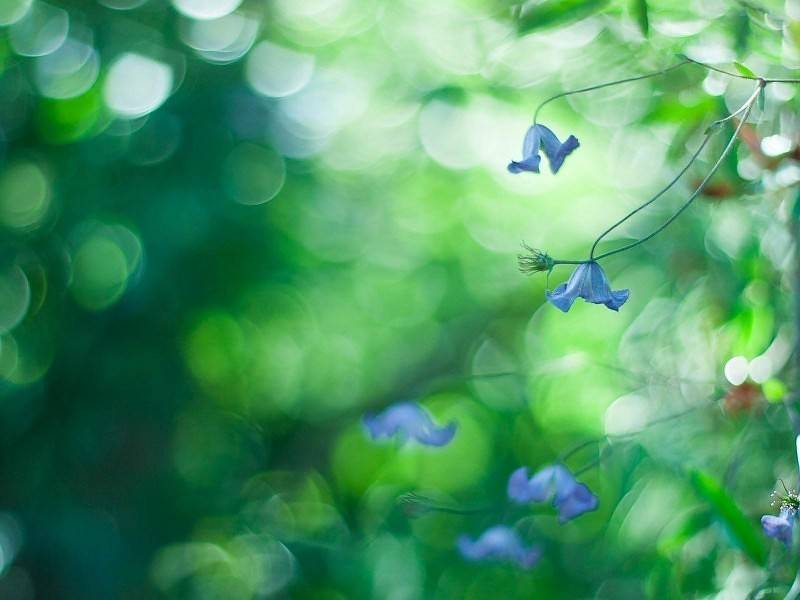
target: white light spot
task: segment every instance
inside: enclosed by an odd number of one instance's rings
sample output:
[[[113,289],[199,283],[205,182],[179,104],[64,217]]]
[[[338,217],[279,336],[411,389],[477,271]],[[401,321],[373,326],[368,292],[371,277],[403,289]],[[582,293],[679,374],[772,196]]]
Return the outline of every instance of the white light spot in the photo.
[[[753,359],[749,364],[748,371],[750,378],[757,383],[763,383],[771,377],[773,373],[772,361],[766,356],[762,355]]]
[[[158,108],[168,97],[172,89],[173,79],[172,69],[166,64],[135,53],[126,53],[119,57],[110,68],[104,84],[103,95],[108,107],[122,118],[135,118],[143,116]]]
[[[726,364],[724,368],[724,373],[727,380],[733,385],[740,385],[747,379],[749,362],[744,356],[737,356],[730,359]]]
[[[251,87],[261,94],[270,97],[283,97],[294,93],[306,86],[310,80],[314,69],[314,56],[294,51],[265,41],[257,45],[248,56],[246,68],[246,78]]]
[[[717,74],[715,73],[709,73],[703,82],[703,90],[710,95],[717,96],[723,95],[727,88],[727,81]]]
[[[180,31],[181,39],[207,61],[219,64],[231,63],[239,59],[249,51],[255,41],[260,23],[256,20],[237,13],[233,13],[219,19],[202,21],[194,20],[183,20]]]
[[[626,435],[638,432],[645,428],[650,420],[650,407],[646,399],[636,395],[626,395],[617,399],[606,409],[604,419],[604,427],[606,435]]]
[[[174,7],[180,12],[186,16],[191,18],[203,20],[214,19],[226,16],[235,10],[241,4],[242,0],[172,0]]]
[[[768,156],[778,156],[788,152],[793,148],[792,140],[787,137],[780,134],[775,134],[764,138],[761,143],[761,150]]]
[[[432,159],[446,167],[453,169],[465,169],[474,167],[479,163],[481,158],[479,149],[475,147],[470,136],[474,123],[469,112],[462,107],[438,100],[434,100],[426,105],[421,111],[419,121],[419,132],[420,140],[426,152]]]

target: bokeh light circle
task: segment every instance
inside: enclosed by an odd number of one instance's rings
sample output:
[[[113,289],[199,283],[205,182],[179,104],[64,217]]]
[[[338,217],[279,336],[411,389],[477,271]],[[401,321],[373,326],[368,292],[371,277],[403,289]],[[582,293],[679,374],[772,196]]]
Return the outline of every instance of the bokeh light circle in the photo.
[[[16,326],[25,316],[30,305],[31,291],[27,277],[20,267],[15,265],[5,269],[0,269],[0,333],[8,332]]]
[[[283,157],[273,150],[252,144],[246,143],[237,147],[228,155],[223,166],[226,191],[231,198],[237,202],[248,205],[256,205],[269,201],[279,193],[285,182],[286,170]]]
[[[33,4],[33,0],[4,0],[0,5],[0,26],[5,26],[13,24],[23,18],[27,13]]]
[[[172,90],[174,76],[170,66],[137,53],[125,53],[116,60],[109,69],[104,85],[103,94],[106,103],[111,110],[122,118],[135,118],[143,116],[158,108],[169,96]]]
[[[43,172],[34,162],[18,162],[6,168],[0,177],[0,223],[7,227],[18,230],[30,230],[39,225],[47,214],[51,199],[51,191],[48,179]]]
[[[270,97],[282,97],[295,93],[304,87],[310,80],[314,70],[314,57],[309,54],[298,52],[264,41],[257,45],[248,56],[246,67],[246,79],[250,86],[260,94]]]
[[[735,356],[726,363],[724,369],[724,374],[727,380],[733,385],[740,385],[747,379],[749,364],[748,360],[743,356]]]
[[[13,50],[20,55],[29,57],[44,56],[58,49],[67,37],[69,29],[69,14],[63,9],[41,2],[36,2],[24,16],[9,27],[9,39]]]
[[[45,56],[38,58],[35,65],[34,78],[37,87],[42,95],[50,98],[59,99],[71,98],[85,93],[96,81],[99,73],[100,63],[98,54],[92,46],[72,38],[68,38],[57,50]]]
[[[242,0],[172,0],[172,3],[176,10],[188,17],[200,20],[214,19],[226,16],[235,10],[241,4]]]

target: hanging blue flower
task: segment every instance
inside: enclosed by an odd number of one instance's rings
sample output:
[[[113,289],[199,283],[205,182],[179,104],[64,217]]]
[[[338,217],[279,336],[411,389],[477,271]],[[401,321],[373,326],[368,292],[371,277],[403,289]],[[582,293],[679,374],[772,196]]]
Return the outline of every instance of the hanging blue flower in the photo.
[[[541,124],[534,124],[527,131],[523,142],[522,161],[511,161],[507,167],[509,172],[515,174],[525,171],[536,173],[540,172],[540,158],[539,151],[541,147],[549,161],[551,170],[553,174],[557,173],[567,156],[579,146],[579,142],[575,136],[571,135],[562,143],[552,130]]]
[[[782,507],[779,516],[769,515],[762,516],[761,521],[762,529],[767,536],[774,538],[784,543],[787,547],[791,545],[793,526],[796,511],[788,507]]]
[[[546,292],[546,299],[556,307],[564,312],[568,312],[577,297],[581,297],[587,302],[604,305],[609,308],[616,311],[629,299],[629,289],[612,291],[604,271],[597,262],[592,261],[578,265],[568,281],[557,286],[553,292]]]
[[[400,402],[389,407],[379,414],[368,414],[364,416],[363,421],[366,428],[372,439],[389,438],[396,435],[401,444],[409,439],[413,439],[422,444],[433,446],[443,446],[450,442],[456,433],[456,423],[452,422],[443,427],[438,427],[424,409],[418,404],[411,402]]]
[[[457,541],[457,547],[464,558],[471,561],[513,562],[525,569],[530,569],[538,562],[541,557],[542,552],[539,546],[526,547],[515,530],[507,526],[499,525],[487,529],[476,541],[463,534]]]
[[[546,502],[552,498],[552,504],[558,510],[560,522],[564,523],[586,512],[595,510],[598,505],[598,499],[585,484],[579,483],[564,465],[557,464],[545,467],[529,479],[527,467],[522,467],[514,471],[509,478],[507,490],[509,498],[516,503],[523,504],[534,502]]]

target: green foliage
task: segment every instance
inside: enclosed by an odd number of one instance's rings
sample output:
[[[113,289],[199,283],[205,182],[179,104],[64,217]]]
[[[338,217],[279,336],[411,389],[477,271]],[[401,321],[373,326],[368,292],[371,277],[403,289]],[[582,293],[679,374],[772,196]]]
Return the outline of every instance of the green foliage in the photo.
[[[764,543],[764,538],[758,526],[754,524],[752,519],[748,518],[734,500],[717,480],[713,476],[698,470],[692,470],[690,474],[690,480],[699,496],[709,504],[715,515],[725,527],[742,550],[758,565],[765,565],[767,560],[767,554]]]
[[[533,0],[522,5],[518,17],[517,26],[519,33],[525,33],[571,23],[599,12],[608,6],[610,0],[547,0],[537,1]]]
[[[793,431],[785,411],[797,394],[796,339],[797,123],[800,95],[791,85],[768,86],[757,112],[708,188],[671,227],[645,244],[601,262],[613,285],[632,292],[619,313],[578,301],[566,316],[545,303],[545,293],[568,279],[569,266],[524,277],[516,268],[522,242],[558,259],[584,259],[599,232],[651,196],[684,166],[710,122],[728,116],[755,84],[688,64],[656,77],[559,98],[538,115],[563,138],[573,133],[581,143],[558,174],[508,174],[537,104],[556,94],[674,66],[681,55],[741,59],[716,66],[746,76],[790,77],[800,55],[798,22],[777,2],[752,5],[661,0],[283,0],[265,1],[0,0],[0,555],[0,598],[330,599],[651,598],[737,597],[758,588],[785,591],[794,577],[793,561],[757,528],[778,478],[793,486],[797,476]],[[598,509],[562,525],[550,504],[511,505],[505,492],[509,473],[523,465],[535,470],[561,459],[599,497]],[[370,440],[361,417],[400,400],[420,401],[438,423],[457,421],[456,437],[444,448]],[[601,251],[622,246],[660,226],[697,186],[738,124],[729,118],[674,188],[605,239]],[[545,550],[535,569],[466,562],[455,542],[502,522]]]

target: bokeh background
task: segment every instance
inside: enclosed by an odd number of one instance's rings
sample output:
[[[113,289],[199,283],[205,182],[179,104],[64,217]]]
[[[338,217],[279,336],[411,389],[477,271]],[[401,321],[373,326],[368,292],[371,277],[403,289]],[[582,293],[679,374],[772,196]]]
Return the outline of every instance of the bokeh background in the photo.
[[[508,174],[536,105],[550,94],[675,65],[679,53],[729,69],[790,78],[800,66],[800,8],[795,1],[545,0],[520,5],[502,0],[1,0],[0,25],[0,598],[392,599],[781,597],[795,575],[796,558],[761,535],[759,523],[779,478],[797,486],[796,453],[786,407],[794,398],[796,196],[798,180],[798,85],[771,84],[736,150],[691,209],[660,237],[603,263],[615,288],[631,288],[631,300],[617,313],[579,301],[567,315],[544,303],[546,277],[520,275],[515,261],[522,240],[559,258],[582,259],[596,234],[669,181],[696,147],[707,124],[735,109],[751,92],[753,83],[688,65],[662,76],[553,102],[539,117],[562,137],[574,133],[582,143],[557,175]],[[518,465],[540,468],[573,449],[566,462],[600,498],[600,509],[562,526],[547,506],[510,512],[505,495],[506,478]],[[374,443],[365,436],[360,416],[401,400],[419,401],[441,422],[458,421],[455,441],[443,448]],[[535,569],[465,563],[454,549],[455,539],[498,523],[516,525],[526,541],[543,544],[544,558]],[[707,171],[733,129],[727,127],[674,190],[612,235],[604,250],[645,234],[665,220]],[[551,288],[571,273],[559,266],[550,277]]]

